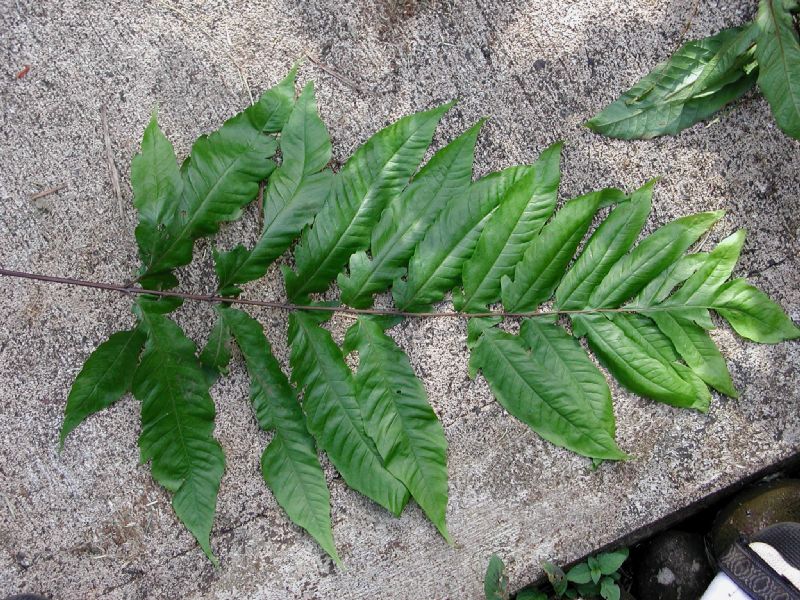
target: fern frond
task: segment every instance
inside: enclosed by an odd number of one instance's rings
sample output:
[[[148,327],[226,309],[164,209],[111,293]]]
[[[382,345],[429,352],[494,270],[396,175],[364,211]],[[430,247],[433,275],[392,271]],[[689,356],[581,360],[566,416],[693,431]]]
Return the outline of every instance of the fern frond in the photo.
[[[210,535],[225,458],[213,434],[215,409],[209,390],[231,361],[231,342],[238,343],[250,378],[250,395],[259,425],[274,436],[262,454],[262,477],[291,520],[306,530],[338,564],[331,523],[330,496],[316,450],[323,450],[348,485],[399,516],[411,495],[447,541],[447,439],[407,356],[384,330],[395,321],[363,316],[348,330],[340,350],[319,313],[296,306],[338,281],[342,302],[357,309],[372,306],[374,295],[390,289],[397,312],[426,312],[451,293],[457,312],[479,318],[500,299],[505,310],[467,323],[470,377],[481,373],[498,401],[513,415],[550,442],[595,459],[626,460],[615,439],[615,423],[609,384],[580,342],[582,337],[610,375],[635,393],[678,407],[708,410],[712,388],[734,397],[738,394],[721,353],[709,335],[714,310],[743,337],[767,344],[800,337],[800,330],[766,294],[741,279],[730,280],[744,242],[744,231],[735,232],[709,252],[686,253],[722,216],[721,210],[687,216],[664,225],[637,243],[651,209],[652,181],[629,196],[611,187],[570,200],[555,213],[560,177],[560,143],[545,150],[534,164],[507,168],[472,182],[472,169],[480,121],[444,147],[419,169],[447,105],[402,118],[369,138],[334,176],[327,168],[332,151],[328,132],[318,114],[312,83],[294,101],[294,70],[285,80],[209,136],[199,138],[180,170],[171,145],[152,117],[132,166],[132,185],[140,221],[135,234],[143,265],[139,281],[148,292],[135,301],[136,328],[111,335],[85,362],[68,399],[61,441],[87,416],[112,404],[130,388],[141,403],[141,459],[152,464],[152,477],[172,493],[174,510],[212,561]],[[267,177],[262,235],[254,247],[214,253],[220,294],[217,318],[202,352],[167,315],[184,300],[153,293],[177,284],[173,270],[190,262],[194,241],[237,217]],[[741,61],[727,55],[737,44],[751,46],[744,31],[721,34],[714,42],[691,48],[637,90],[627,128],[664,118],[666,128],[685,124],[688,112],[668,113],[672,95],[715,103],[744,81]],[[290,314],[288,336],[292,385],[276,361],[261,325],[246,313],[225,305],[241,292],[240,285],[261,278],[299,234],[294,270],[284,270]],[[517,335],[504,331],[501,318],[540,311],[523,319]],[[574,257],[600,210],[612,209]],[[272,160],[279,130],[283,161],[276,171]],[[358,353],[358,369],[354,376],[344,355]]]

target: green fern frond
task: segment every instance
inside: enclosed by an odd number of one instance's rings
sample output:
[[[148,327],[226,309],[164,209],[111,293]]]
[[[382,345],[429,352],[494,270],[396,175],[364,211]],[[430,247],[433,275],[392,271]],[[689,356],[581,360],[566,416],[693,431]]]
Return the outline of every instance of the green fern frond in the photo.
[[[290,519],[308,532],[334,561],[339,562],[331,525],[330,496],[317,452],[324,451],[347,485],[398,516],[412,496],[445,539],[451,541],[447,525],[447,439],[410,360],[386,331],[401,314],[429,312],[450,294],[457,312],[468,318],[469,376],[481,373],[493,394],[509,413],[550,442],[594,459],[623,460],[630,457],[617,445],[610,385],[588,350],[614,379],[635,393],[673,406],[706,411],[712,399],[709,387],[734,397],[738,394],[723,357],[707,331],[714,329],[713,311],[727,321],[740,336],[765,344],[800,338],[800,331],[778,305],[743,279],[731,279],[746,236],[739,230],[708,252],[687,253],[724,214],[720,211],[698,213],[669,222],[638,241],[651,209],[654,181],[629,195],[611,187],[568,200],[557,210],[562,144],[549,146],[533,164],[513,167],[471,181],[480,121],[433,154],[421,169],[436,128],[450,104],[402,118],[369,138],[335,175],[327,169],[332,147],[310,83],[294,101],[294,72],[216,132],[198,139],[180,170],[173,149],[153,117],[144,132],[141,153],[133,159],[131,179],[140,222],[135,232],[142,264],[139,282],[149,291],[177,285],[173,270],[190,262],[195,239],[215,233],[222,222],[237,218],[267,177],[262,234],[254,247],[214,253],[221,306],[202,352],[168,316],[184,299],[142,294],[134,305],[137,327],[111,335],[87,360],[68,396],[61,441],[86,417],[112,404],[130,389],[142,404],[141,458],[151,462],[152,477],[172,493],[175,512],[213,561],[209,535],[224,465],[224,452],[213,436],[215,408],[208,390],[227,370],[234,341],[241,351],[250,380],[250,397],[260,427],[274,435],[261,457],[262,477]],[[657,117],[673,97],[723,94],[742,83],[741,64],[727,53],[738,45],[751,45],[744,31],[736,31],[686,52],[685,61],[664,66],[636,95],[635,103],[653,104],[626,122],[630,129]],[[288,334],[292,385],[282,371],[259,322],[226,304],[241,293],[240,285],[260,279],[298,236],[293,269],[284,268],[287,296],[292,303]],[[308,304],[309,295],[326,291],[337,281],[341,303],[353,308],[370,308],[376,295],[391,290],[394,319],[361,315],[347,332],[341,349],[323,324],[327,317]],[[502,320],[523,317],[517,334],[505,331]],[[356,352],[359,366],[354,373],[345,359]],[[271,161],[280,140],[280,167]],[[667,126],[685,123],[681,112]],[[584,240],[600,215],[600,225]]]

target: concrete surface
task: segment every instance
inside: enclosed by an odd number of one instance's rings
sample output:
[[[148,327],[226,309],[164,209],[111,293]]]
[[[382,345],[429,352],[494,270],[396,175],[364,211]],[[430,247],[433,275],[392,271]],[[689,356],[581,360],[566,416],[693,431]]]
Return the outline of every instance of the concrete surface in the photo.
[[[492,5],[487,0],[338,2],[242,1],[0,0],[0,264],[7,268],[116,282],[127,280],[136,267],[128,165],[153,106],[182,157],[193,139],[248,103],[247,86],[256,93],[280,79],[295,59],[308,52],[352,82],[358,90],[307,62],[300,79],[314,78],[339,160],[389,120],[455,97],[461,102],[443,121],[439,143],[485,114],[491,117],[478,145],[477,173],[529,160],[556,138],[566,139],[563,193],[570,196],[605,185],[635,186],[656,175],[665,176],[657,190],[651,227],[691,211],[726,208],[730,216],[712,234],[716,240],[742,225],[751,231],[737,275],[747,275],[800,320],[800,147],[773,127],[766,102],[753,94],[709,125],[698,125],[677,138],[629,143],[597,138],[579,125],[675,48],[695,1],[523,0]],[[289,523],[257,475],[258,457],[267,440],[251,416],[241,360],[213,391],[219,410],[217,434],[229,457],[212,541],[223,565],[215,570],[174,518],[165,493],[151,482],[147,466],[137,466],[137,406],[130,396],[78,429],[58,455],[57,432],[70,383],[90,350],[109,333],[132,322],[128,300],[112,293],[0,279],[0,595],[23,591],[46,593],[55,598],[468,599],[481,597],[481,578],[491,552],[507,560],[512,581],[520,585],[538,575],[541,559],[564,563],[796,451],[800,443],[800,346],[795,343],[769,347],[743,342],[725,328],[715,333],[743,395],[739,402],[716,397],[708,416],[677,410],[614,389],[620,446],[636,459],[589,472],[587,461],[543,442],[492,402],[484,381],[468,381],[464,323],[453,321],[415,321],[393,331],[423,378],[450,442],[450,527],[457,544],[448,548],[414,506],[398,520],[350,490],[331,474],[335,537],[347,570],[338,572],[308,537]],[[755,11],[755,1],[700,1],[689,34],[697,37],[743,21]],[[181,273],[182,289],[200,291],[213,288],[209,246],[201,244],[195,265]],[[115,198],[106,163],[100,114],[104,104],[122,189],[122,204]],[[204,341],[209,307],[189,303],[176,317],[198,341]],[[284,362],[286,314],[256,310]],[[228,247],[240,238],[253,242],[256,229],[252,211],[245,223],[226,228],[219,244]],[[274,270],[266,281],[246,290],[250,297],[281,298],[282,282]],[[56,184],[66,186],[59,193],[31,202],[30,195]],[[349,321],[342,316],[332,324],[338,336]],[[28,75],[15,76],[28,63]]]

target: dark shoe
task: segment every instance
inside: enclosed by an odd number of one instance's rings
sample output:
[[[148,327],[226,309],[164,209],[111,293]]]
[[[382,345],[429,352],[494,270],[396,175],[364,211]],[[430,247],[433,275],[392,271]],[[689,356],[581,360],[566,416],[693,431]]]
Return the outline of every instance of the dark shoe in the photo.
[[[740,540],[733,544],[719,561],[720,572],[700,600],[800,600],[800,523],[779,523],[765,529],[753,537],[751,541]]]

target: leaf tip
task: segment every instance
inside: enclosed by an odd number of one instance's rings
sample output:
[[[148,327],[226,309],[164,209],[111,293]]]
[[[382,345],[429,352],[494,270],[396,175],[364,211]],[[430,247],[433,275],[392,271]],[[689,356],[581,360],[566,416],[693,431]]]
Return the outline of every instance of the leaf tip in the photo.
[[[651,189],[664,178],[660,174],[649,179],[642,187],[644,189]]]
[[[601,130],[595,118],[591,118],[583,123],[582,125],[594,133],[601,133]]]

